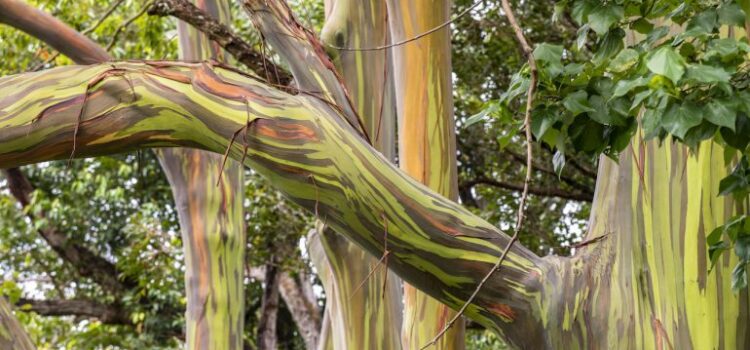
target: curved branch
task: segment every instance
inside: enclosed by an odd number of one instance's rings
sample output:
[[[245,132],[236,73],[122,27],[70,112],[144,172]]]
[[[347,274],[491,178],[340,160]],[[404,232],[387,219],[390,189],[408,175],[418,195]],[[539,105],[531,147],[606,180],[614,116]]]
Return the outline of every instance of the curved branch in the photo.
[[[291,200],[317,215],[334,229],[352,239],[375,256],[382,256],[384,248],[384,229],[388,230],[389,267],[409,282],[444,303],[457,309],[497,260],[509,238],[495,227],[453,202],[431,191],[396,168],[367,144],[345,120],[317,98],[301,95],[293,96],[263,84],[254,78],[207,63],[130,62],[82,67],[74,66],[62,67],[39,73],[26,73],[0,79],[0,158],[0,168],[70,157],[74,142],[77,146],[76,157],[110,154],[145,147],[186,146],[221,153],[228,149],[229,156],[245,163],[267,178]],[[540,300],[544,294],[542,279],[555,278],[548,265],[525,248],[516,245],[511,251],[502,271],[489,281],[467,312],[467,316],[506,335],[512,343],[534,346],[546,342],[540,316]]]
[[[80,64],[90,64],[110,61],[110,56],[103,48],[80,33],[74,30],[62,22],[46,13],[35,8],[24,2],[16,0],[0,0],[0,23],[4,23],[19,29],[45,42],[58,51],[69,57],[74,61]]]

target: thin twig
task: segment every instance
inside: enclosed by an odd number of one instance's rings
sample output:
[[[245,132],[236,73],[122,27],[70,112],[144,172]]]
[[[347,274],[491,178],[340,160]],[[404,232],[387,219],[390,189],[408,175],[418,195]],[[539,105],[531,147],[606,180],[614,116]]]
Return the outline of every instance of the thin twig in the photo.
[[[462,17],[484,2],[477,0],[475,3],[454,17],[444,22],[437,26],[408,39],[387,45],[364,48],[356,48],[340,47],[325,43],[325,45],[331,48],[343,51],[378,51],[404,45],[411,42],[418,40],[446,27]]]
[[[111,7],[106,10],[105,12],[96,23],[92,26],[82,31],[81,32],[82,35],[87,35],[91,33],[95,30],[114,12],[125,0],[118,0],[118,1],[114,3]]]
[[[365,282],[366,282],[370,279],[373,274],[381,265],[390,253],[391,252],[385,252],[378,261],[374,267],[370,270],[366,276],[358,285],[355,289],[350,296],[351,299],[360,289],[361,289]]]
[[[123,24],[118,27],[113,35],[111,40],[104,50],[110,51],[114,45],[116,43],[121,32],[150,9],[153,4],[153,0],[147,2],[135,15],[126,20]]]
[[[513,235],[507,244],[502,254],[494,266],[488,272],[480,282],[470,296],[456,314],[444,328],[428,343],[419,349],[422,350],[437,343],[440,339],[455,323],[462,315],[478,294],[484,285],[489,279],[493,273],[499,270],[508,253],[513,245],[518,239],[519,233],[523,225],[525,214],[526,201],[528,196],[533,164],[532,136],[531,131],[531,110],[533,103],[533,96],[537,85],[538,73],[536,63],[533,57],[533,51],[527,41],[520,26],[517,21],[508,0],[501,0],[502,7],[515,33],[517,39],[527,59],[530,70],[530,81],[527,93],[526,109],[524,119],[524,124],[526,140],[526,175],[524,181],[524,186],[518,209],[517,219]]]

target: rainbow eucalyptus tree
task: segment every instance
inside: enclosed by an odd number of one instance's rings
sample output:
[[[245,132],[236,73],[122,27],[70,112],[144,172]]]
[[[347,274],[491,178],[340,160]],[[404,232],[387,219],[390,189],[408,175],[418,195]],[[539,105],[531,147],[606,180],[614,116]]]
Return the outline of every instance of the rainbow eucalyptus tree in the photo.
[[[167,148],[158,150],[157,155],[172,188],[181,228],[186,262],[185,280],[187,298],[186,319],[186,343],[188,349],[213,348],[240,348],[243,342],[244,322],[244,288],[243,284],[244,268],[245,232],[242,205],[244,179],[242,167],[236,162],[230,161],[223,165],[221,155],[194,149]],[[103,63],[112,59],[108,53],[94,42],[45,13],[17,0],[2,0],[0,4],[3,9],[0,21],[20,29],[46,42],[79,64]],[[194,61],[209,59],[223,61],[226,57],[218,45],[208,40],[206,35],[180,21],[178,25],[181,59]],[[228,1],[202,1],[196,5],[210,16],[224,23],[229,22],[229,5]]]
[[[400,329],[402,322],[402,288],[400,279],[386,268],[388,258],[374,257],[344,236],[329,229],[313,231],[309,238],[311,254],[326,291],[326,315],[331,329],[327,338],[333,349],[401,349]],[[393,161],[395,145],[395,106],[391,89],[392,73],[389,54],[386,50],[370,51],[354,51],[328,48],[334,57],[333,61],[346,89],[354,109],[361,118],[364,131],[370,136],[373,147],[389,160]],[[372,47],[387,44],[389,40],[387,13],[384,0],[334,0],[326,3],[329,8],[321,36],[322,41],[341,48],[360,46]],[[338,81],[332,80],[328,85],[340,90]],[[363,6],[367,7],[368,11],[362,11]]]
[[[498,259],[510,239],[503,232],[400,170],[372,146],[373,139],[331,62],[315,36],[299,25],[285,3],[271,0],[243,0],[244,5],[257,28],[291,68],[297,89],[281,89],[258,77],[215,62],[192,63],[159,61],[106,63],[101,65],[64,67],[0,78],[0,167],[10,167],[50,160],[93,156],[153,147],[190,147],[226,155],[261,173],[288,197],[317,216],[320,221],[377,258],[387,254],[389,268],[414,287],[453,309],[461,308]],[[724,146],[714,141],[702,141],[693,153],[685,145],[648,141],[644,132],[639,130],[615,160],[601,159],[590,228],[584,243],[573,257],[539,257],[520,245],[514,245],[498,271],[493,273],[465,311],[466,316],[500,334],[511,345],[518,348],[644,348],[661,349],[748,348],[748,293],[734,293],[729,282],[737,256],[723,255],[709,275],[706,236],[735,214],[747,214],[746,203],[719,196],[719,183],[728,172],[724,164]]]
[[[452,81],[450,29],[445,27],[417,41],[395,46],[393,53],[396,104],[398,111],[399,161],[401,169],[411,176],[435,191],[451,200],[458,200],[456,158],[455,125],[453,117]],[[455,314],[450,308],[407,283],[404,287],[404,323],[402,329],[402,340],[404,349],[420,348],[434,338]],[[451,1],[396,1],[388,0],[387,5],[393,42],[405,42],[442,25],[449,20]],[[435,344],[434,349],[464,349],[463,319],[459,319]]]
[[[244,174],[242,166],[236,161],[223,162],[221,155],[190,148],[163,148],[156,153],[171,186],[180,223],[185,255],[185,281],[187,301],[186,314],[186,349],[241,349],[243,344],[244,322],[244,305],[245,219],[243,214]],[[189,61],[212,60],[222,62],[227,60],[227,54],[204,34],[180,20],[178,24],[178,33],[181,59]],[[193,2],[208,15],[225,24],[230,22],[229,4],[228,0],[206,0]]]

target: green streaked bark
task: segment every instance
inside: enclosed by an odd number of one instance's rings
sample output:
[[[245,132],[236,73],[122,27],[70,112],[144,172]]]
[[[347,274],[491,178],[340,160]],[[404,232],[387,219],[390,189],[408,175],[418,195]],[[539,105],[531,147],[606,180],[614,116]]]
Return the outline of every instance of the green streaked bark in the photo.
[[[240,163],[229,160],[225,166],[221,155],[209,152],[185,148],[169,148],[156,153],[170,183],[180,223],[185,257],[185,282],[187,302],[186,313],[186,349],[241,349],[243,343],[244,321],[244,292],[245,230],[243,213],[244,171]],[[192,61],[207,59],[226,61],[225,53],[220,47],[194,28],[181,21],[177,23],[181,59]],[[192,1],[208,14],[225,23],[230,21],[228,1],[221,0]]]
[[[401,349],[400,335],[402,304],[401,279],[385,267],[386,261],[380,261],[380,257],[374,257],[343,236],[330,230],[324,230],[318,234],[311,235],[310,240],[319,240],[320,244],[311,243],[309,247],[321,249],[320,258],[314,260],[318,271],[327,270],[326,277],[322,279],[327,297],[326,308],[330,315],[331,329],[330,337],[335,349]],[[395,105],[392,101],[389,60],[386,52],[363,52],[343,51],[335,54],[334,62],[351,97],[353,106],[361,117],[365,129],[376,149],[389,159],[394,159]],[[362,45],[377,46],[388,42],[387,14],[384,0],[359,1],[339,0],[333,4],[322,33],[322,41],[345,47]]]
[[[388,232],[389,267],[408,282],[446,304],[458,309],[497,259],[508,240],[498,229],[401,172],[362,139],[339,112],[329,104],[309,95],[289,95],[233,70],[202,64],[148,62],[110,64],[82,67],[61,67],[41,73],[28,73],[0,79],[0,126],[0,168],[70,157],[75,142],[76,157],[94,156],[146,147],[175,146],[192,147],[222,153],[234,138],[229,156],[243,160],[244,145],[248,146],[244,162],[267,178],[293,201],[317,214],[320,219],[376,256],[383,255],[385,228]],[[466,315],[506,335],[509,343],[540,347],[549,341],[543,331],[540,309],[543,301],[545,280],[549,280],[546,263],[521,246],[516,246],[510,253],[501,277],[490,280]],[[74,143],[74,135],[82,105],[81,123]]]
[[[13,314],[11,307],[4,296],[0,295],[0,349],[7,350],[31,350],[36,349],[29,337]]]
[[[413,42],[393,48],[395,87],[399,119],[399,161],[402,169],[408,174],[449,199],[457,201],[457,181],[455,131],[453,115],[451,49],[449,27]],[[404,287],[404,323],[402,329],[403,348],[418,349],[431,341],[456,314],[450,308],[407,284]],[[411,39],[442,24],[449,19],[451,0],[435,1],[419,0],[397,1],[388,0],[388,6],[391,31],[395,42]],[[464,323],[460,318],[432,349],[464,349]]]
[[[618,163],[602,157],[588,240],[604,237],[589,245],[573,259],[560,265],[563,275],[559,289],[551,291],[549,298],[563,301],[562,307],[555,313],[549,312],[545,322],[551,332],[552,347],[581,348],[664,349],[743,349],[750,346],[749,300],[747,290],[737,294],[731,291],[731,270],[736,263],[736,257],[726,253],[713,271],[708,273],[706,237],[712,230],[737,213],[747,213],[747,203],[735,203],[730,198],[718,195],[719,181],[727,174],[723,149],[715,143],[705,141],[695,154],[667,140],[661,147],[655,141],[643,142],[640,133],[629,150],[624,151]]]

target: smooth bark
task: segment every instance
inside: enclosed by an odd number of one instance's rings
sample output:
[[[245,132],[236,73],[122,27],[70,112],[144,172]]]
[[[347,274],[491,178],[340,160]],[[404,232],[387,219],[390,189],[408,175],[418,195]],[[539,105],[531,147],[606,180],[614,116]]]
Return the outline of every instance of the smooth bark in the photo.
[[[172,189],[181,229],[186,268],[185,279],[187,301],[186,314],[186,349],[241,349],[243,344],[244,322],[244,289],[243,276],[245,256],[245,229],[243,211],[244,168],[235,161],[224,162],[220,155],[183,147],[160,150],[157,155]],[[178,34],[181,59],[191,61],[211,59],[220,62],[229,60],[219,43],[209,40],[208,36],[185,22],[178,21]],[[204,11],[203,16],[224,23],[230,23],[229,2],[225,0],[195,1],[194,11]]]
[[[320,258],[313,260],[318,271],[328,270],[329,278],[321,278],[327,297],[326,307],[331,325],[331,335],[335,349],[401,349],[400,334],[402,306],[401,279],[387,269],[387,260],[372,256],[347,238],[330,230],[324,230],[318,234],[309,236],[311,240],[319,239],[321,244],[310,244],[311,248],[320,247],[323,251]],[[389,159],[394,159],[395,137],[395,105],[392,100],[392,87],[390,62],[387,52],[332,51],[329,47],[329,52],[333,54],[333,62],[351,98],[352,103],[374,147]],[[388,42],[387,14],[384,1],[337,0],[332,6],[321,35],[321,40],[329,45],[348,47],[354,45],[381,45]]]
[[[453,113],[450,29],[446,27],[427,36],[393,48],[396,105],[398,110],[399,164],[406,173],[447,198],[456,201],[458,197],[456,158],[455,125]],[[450,308],[407,284],[404,287],[404,322],[402,328],[402,341],[404,349],[418,349],[431,341],[456,314]],[[441,25],[449,20],[451,1],[414,0],[398,1],[388,0],[388,11],[390,27],[394,42],[401,42],[418,36]],[[440,339],[431,349],[464,349],[464,322],[460,318]]]
[[[19,29],[44,42],[65,55],[78,64],[89,64],[105,62],[111,59],[109,54],[101,47],[83,35],[72,29],[62,22],[46,13],[31,6],[25,2],[17,0],[0,0],[0,23],[4,23]]]

